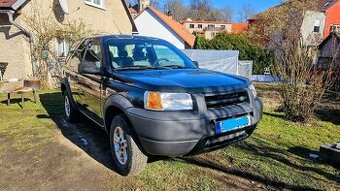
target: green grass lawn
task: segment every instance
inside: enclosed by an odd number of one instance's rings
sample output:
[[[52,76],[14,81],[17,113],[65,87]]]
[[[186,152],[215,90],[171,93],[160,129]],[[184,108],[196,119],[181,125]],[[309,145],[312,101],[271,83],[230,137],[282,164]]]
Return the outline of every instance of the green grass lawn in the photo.
[[[284,119],[282,113],[274,112],[275,99],[264,97],[266,107],[264,117],[254,134],[247,140],[218,151],[187,158],[167,159],[150,163],[145,171],[140,175],[131,179],[134,183],[133,187],[142,190],[226,190],[231,188],[248,189],[254,189],[254,187],[248,187],[247,184],[259,184],[258,189],[271,189],[280,190],[284,189],[301,190],[340,190],[340,171],[318,159],[309,159],[309,153],[317,154],[321,144],[340,142],[340,126],[336,120],[324,121],[315,118],[310,125],[293,123]],[[0,166],[2,156],[11,151],[26,152],[39,152],[40,147],[47,144],[54,144],[56,132],[60,130],[54,119],[61,116],[63,112],[63,100],[58,92],[48,91],[41,91],[39,96],[40,100],[36,105],[30,101],[26,102],[24,109],[20,109],[17,99],[9,108],[4,104],[5,96],[0,97],[0,101],[4,101],[0,106]],[[40,158],[37,162],[45,160]]]

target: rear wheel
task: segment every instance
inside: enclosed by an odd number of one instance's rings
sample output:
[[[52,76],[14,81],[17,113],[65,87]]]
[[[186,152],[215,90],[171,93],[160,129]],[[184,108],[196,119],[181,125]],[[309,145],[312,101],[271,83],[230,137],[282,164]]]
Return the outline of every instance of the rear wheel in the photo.
[[[72,105],[71,102],[70,95],[69,97],[68,93],[65,93],[64,96],[64,109],[65,117],[68,122],[75,122],[76,116],[76,111]]]
[[[111,124],[110,133],[111,153],[112,151],[113,163],[115,168],[120,175],[127,176],[136,175],[143,171],[147,163],[147,156],[144,155],[137,145],[133,139],[131,135],[132,135],[131,129],[129,124],[123,115],[117,115],[113,120]]]

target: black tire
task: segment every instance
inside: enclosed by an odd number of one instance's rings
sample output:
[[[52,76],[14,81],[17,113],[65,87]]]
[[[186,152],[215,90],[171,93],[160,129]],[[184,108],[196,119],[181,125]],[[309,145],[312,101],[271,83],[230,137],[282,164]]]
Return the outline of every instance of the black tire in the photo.
[[[130,176],[137,175],[144,170],[147,163],[147,156],[143,154],[143,153],[135,142],[132,136],[132,133],[130,125],[126,119],[124,115],[118,115],[113,118],[111,125],[110,132],[110,137],[111,151],[113,159],[113,164],[116,171],[120,174],[124,176]],[[127,157],[125,157],[126,163],[122,162],[123,159],[118,156],[115,148],[115,139],[114,141],[115,131],[117,136],[117,131],[120,131],[120,129],[123,130],[121,134],[126,141],[123,145],[125,145],[125,149],[124,148]],[[124,147],[124,146],[120,146],[119,148]],[[122,149],[116,149],[120,151]],[[124,155],[122,155],[124,159]]]
[[[69,122],[71,123],[76,122],[77,116],[77,112],[75,108],[73,106],[71,102],[71,98],[68,93],[64,93],[64,111],[65,119]],[[67,110],[67,103],[68,101],[69,112],[68,114]]]

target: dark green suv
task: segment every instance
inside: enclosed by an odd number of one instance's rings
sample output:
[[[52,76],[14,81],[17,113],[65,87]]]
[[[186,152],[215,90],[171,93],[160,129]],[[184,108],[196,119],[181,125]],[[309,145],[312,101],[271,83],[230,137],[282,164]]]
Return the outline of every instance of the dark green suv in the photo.
[[[262,116],[262,103],[258,97],[252,84],[246,79],[232,75],[201,69],[183,53],[168,42],[159,39],[137,36],[119,36],[101,36],[85,39],[71,52],[63,69],[63,75],[61,89],[65,98],[65,113],[67,120],[71,122],[77,119],[78,114],[83,114],[108,132],[110,139],[113,160],[116,170],[123,175],[137,174],[144,168],[147,162],[147,156],[165,156],[174,157],[185,156],[215,150],[244,139],[251,135]]]

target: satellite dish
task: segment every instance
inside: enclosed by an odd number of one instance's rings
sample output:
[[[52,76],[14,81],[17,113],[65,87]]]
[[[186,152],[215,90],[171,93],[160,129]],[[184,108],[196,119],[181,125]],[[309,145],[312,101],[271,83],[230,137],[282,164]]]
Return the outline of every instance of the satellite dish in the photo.
[[[62,9],[65,14],[69,14],[68,6],[67,5],[67,1],[65,0],[59,0],[59,3]]]

